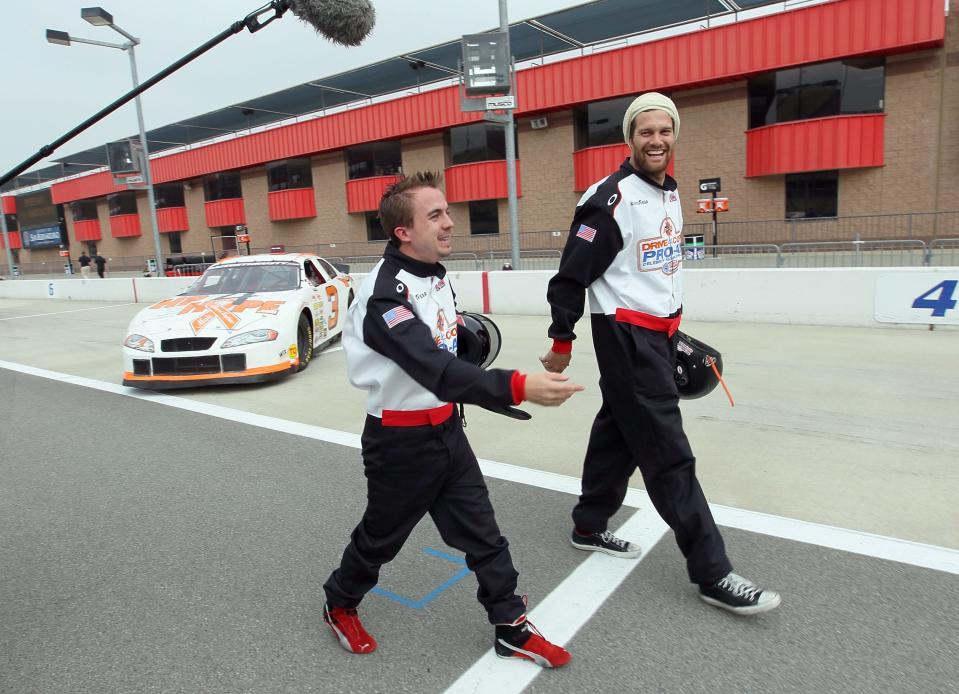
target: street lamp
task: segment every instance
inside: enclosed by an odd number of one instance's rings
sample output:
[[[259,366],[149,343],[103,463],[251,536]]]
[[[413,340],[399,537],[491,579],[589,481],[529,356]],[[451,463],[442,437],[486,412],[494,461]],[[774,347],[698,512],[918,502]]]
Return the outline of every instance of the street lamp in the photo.
[[[94,26],[108,26],[128,40],[122,44],[111,43],[73,37],[66,32],[46,29],[47,41],[54,44],[69,46],[74,42],[107,47],[126,51],[129,55],[133,85],[135,90],[139,85],[134,48],[140,41],[114,23],[112,15],[99,7],[81,8],[81,18]],[[149,159],[149,153],[140,98],[138,93],[135,101],[139,132],[139,137],[143,154],[143,174],[146,187],[157,262],[157,276],[163,276],[164,260],[161,245],[155,203],[155,197]]]

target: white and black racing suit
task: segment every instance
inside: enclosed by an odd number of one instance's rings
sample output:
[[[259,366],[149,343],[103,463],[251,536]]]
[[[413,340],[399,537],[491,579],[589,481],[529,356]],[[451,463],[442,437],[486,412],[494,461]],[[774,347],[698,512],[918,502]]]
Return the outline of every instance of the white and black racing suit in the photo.
[[[465,553],[467,566],[475,573],[479,584],[477,596],[493,624],[510,623],[525,613],[525,604],[515,592],[518,575],[512,563],[507,540],[499,531],[482,474],[452,403],[500,407],[518,404],[524,399],[525,376],[515,371],[481,368],[456,357],[458,327],[454,295],[442,264],[427,264],[407,256],[389,244],[382,259],[362,283],[347,316],[343,340],[350,382],[368,392],[366,421],[361,443],[369,499],[361,522],[355,527],[339,568],[332,573],[324,587],[329,605],[351,608],[377,583],[380,567],[394,558],[424,514],[430,513],[445,543]]]
[[[557,274],[550,280],[547,295],[553,320],[548,332],[556,353],[571,353],[575,324],[584,312],[584,294],[589,298],[592,334],[599,370],[603,404],[593,423],[584,464],[581,498],[571,514],[576,528],[584,532],[602,532],[625,498],[629,478],[638,466],[653,504],[672,530],[686,559],[689,576],[694,583],[711,584],[732,570],[723,543],[695,474],[695,460],[682,425],[677,386],[675,382],[674,334],[680,324],[682,305],[682,216],[676,182],[669,175],[662,186],[631,167],[628,158],[619,170],[589,187],[578,203]]]

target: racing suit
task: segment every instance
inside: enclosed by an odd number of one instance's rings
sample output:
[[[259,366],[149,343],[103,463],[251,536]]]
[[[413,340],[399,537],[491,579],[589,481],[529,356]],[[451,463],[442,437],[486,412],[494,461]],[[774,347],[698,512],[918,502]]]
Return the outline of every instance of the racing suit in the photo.
[[[593,423],[585,458],[580,499],[571,514],[576,528],[583,532],[604,532],[609,519],[622,505],[631,475],[638,467],[653,505],[672,530],[685,557],[691,582],[710,585],[731,570],[722,539],[695,474],[695,459],[683,429],[675,378],[674,337],[682,316],[681,247],[682,213],[675,180],[668,175],[661,186],[631,166],[628,158],[619,170],[589,187],[578,203],[557,275],[550,280],[547,295],[553,319],[547,335],[554,339],[553,352],[571,353],[575,324],[584,312],[584,292],[589,296],[592,334],[599,370],[603,404]]]
[[[457,357],[457,320],[454,295],[443,266],[414,260],[390,244],[361,287],[348,313],[343,340],[350,382],[367,392],[367,416],[361,441],[368,501],[362,520],[354,529],[339,566],[324,585],[328,604],[353,609],[377,582],[380,567],[394,558],[420,519],[429,512],[445,543],[465,553],[467,566],[475,573],[479,584],[477,596],[493,624],[511,623],[526,612],[523,599],[515,594],[517,578],[506,540],[499,531],[483,477],[452,403],[468,403],[497,407],[519,404],[524,398],[525,376],[515,371],[480,368]]]

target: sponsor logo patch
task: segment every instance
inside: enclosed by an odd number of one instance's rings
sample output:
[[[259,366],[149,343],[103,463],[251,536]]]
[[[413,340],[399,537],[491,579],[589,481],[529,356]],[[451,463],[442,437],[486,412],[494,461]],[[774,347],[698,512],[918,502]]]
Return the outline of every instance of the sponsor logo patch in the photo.
[[[681,256],[681,246],[678,240],[659,237],[639,241],[637,245],[638,269],[643,272],[662,270],[666,274],[671,274],[675,272],[679,264],[678,260]]]
[[[404,306],[397,306],[381,315],[389,328],[393,328],[395,325],[414,318],[414,314],[409,309]]]
[[[584,224],[581,225],[576,233],[576,236],[582,238],[591,243],[595,237],[597,232],[595,229]]]

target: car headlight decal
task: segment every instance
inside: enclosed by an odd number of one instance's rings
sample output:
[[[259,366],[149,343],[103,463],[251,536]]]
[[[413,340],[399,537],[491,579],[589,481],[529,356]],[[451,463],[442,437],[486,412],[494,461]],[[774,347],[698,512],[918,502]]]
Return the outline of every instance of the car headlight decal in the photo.
[[[258,329],[232,336],[222,343],[221,349],[233,348],[256,343],[276,340],[279,334],[276,330],[268,329]]]
[[[154,352],[155,349],[153,341],[142,335],[133,333],[127,336],[124,342],[124,346],[132,349],[147,352]]]

